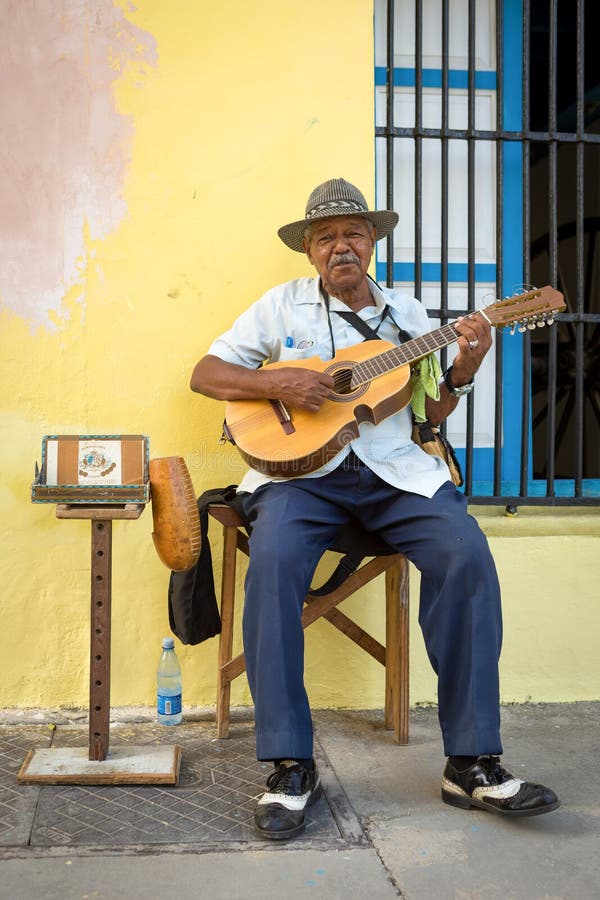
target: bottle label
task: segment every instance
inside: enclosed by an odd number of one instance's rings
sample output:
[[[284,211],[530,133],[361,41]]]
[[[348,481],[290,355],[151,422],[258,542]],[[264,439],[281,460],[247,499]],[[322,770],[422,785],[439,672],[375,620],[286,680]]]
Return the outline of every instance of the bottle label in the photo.
[[[157,700],[157,705],[158,713],[162,715],[176,715],[182,712],[182,694],[171,696],[167,696],[159,694]]]

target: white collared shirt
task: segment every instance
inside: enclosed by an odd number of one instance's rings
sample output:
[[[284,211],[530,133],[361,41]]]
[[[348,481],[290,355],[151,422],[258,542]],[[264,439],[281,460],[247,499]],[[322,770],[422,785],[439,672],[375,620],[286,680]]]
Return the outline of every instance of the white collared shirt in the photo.
[[[273,288],[240,315],[231,328],[212,343],[207,352],[230,363],[256,369],[265,362],[295,360],[317,356],[327,361],[332,358],[333,350],[326,308],[319,290],[319,277],[297,279]],[[351,449],[382,479],[400,489],[431,497],[450,476],[447,466],[439,457],[428,455],[412,441],[412,414],[409,406],[378,424],[362,423],[359,427],[359,436],[317,471],[299,477],[318,477],[334,470]],[[381,288],[370,282],[375,305],[362,308],[357,314],[374,329],[379,325],[385,305],[389,305],[390,313],[383,321],[377,333],[383,339],[398,345],[398,326],[415,338],[430,331],[428,316],[420,302],[397,289]],[[348,311],[348,307],[336,298],[330,297],[330,315],[335,351],[359,343],[363,338],[352,325],[336,314],[334,310]],[[274,478],[250,469],[241,481],[238,490],[251,492],[264,483],[288,479]]]

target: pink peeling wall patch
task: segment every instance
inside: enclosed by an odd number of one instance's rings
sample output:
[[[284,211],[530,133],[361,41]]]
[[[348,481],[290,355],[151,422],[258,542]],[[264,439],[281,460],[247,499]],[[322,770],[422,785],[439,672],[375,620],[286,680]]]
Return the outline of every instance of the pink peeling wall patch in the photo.
[[[117,111],[112,87],[126,66],[135,65],[141,77],[148,66],[156,63],[155,38],[134,26],[110,0],[4,0],[0,7],[0,29],[3,51],[0,55],[0,113],[2,124],[0,140],[0,304],[36,325],[53,328],[50,312],[61,313],[61,301],[67,290],[80,281],[85,267],[84,231],[87,226],[91,240],[104,237],[116,227],[126,213],[121,191],[127,166],[132,122]]]

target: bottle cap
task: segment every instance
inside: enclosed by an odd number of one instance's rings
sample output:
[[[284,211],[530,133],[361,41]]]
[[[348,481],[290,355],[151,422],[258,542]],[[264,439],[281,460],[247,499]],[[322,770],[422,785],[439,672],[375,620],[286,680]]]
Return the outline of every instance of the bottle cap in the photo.
[[[173,649],[174,647],[174,639],[171,637],[165,637],[162,641],[162,648],[165,649]]]

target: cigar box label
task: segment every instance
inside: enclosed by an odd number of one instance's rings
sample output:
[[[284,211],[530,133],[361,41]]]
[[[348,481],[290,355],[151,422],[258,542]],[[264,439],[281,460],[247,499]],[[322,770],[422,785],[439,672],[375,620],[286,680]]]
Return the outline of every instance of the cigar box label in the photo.
[[[78,477],[78,484],[108,484],[112,485],[122,483],[120,443],[114,446],[114,442],[104,441],[95,443],[91,442],[79,442]]]
[[[114,486],[129,484],[142,484],[145,480],[144,441],[137,439],[129,440],[125,438],[117,439],[90,436],[89,438],[74,439],[64,438],[48,438],[46,446],[45,465],[45,485]]]

